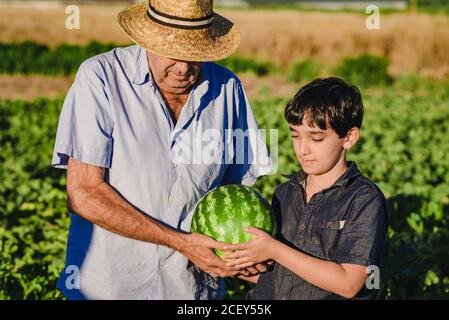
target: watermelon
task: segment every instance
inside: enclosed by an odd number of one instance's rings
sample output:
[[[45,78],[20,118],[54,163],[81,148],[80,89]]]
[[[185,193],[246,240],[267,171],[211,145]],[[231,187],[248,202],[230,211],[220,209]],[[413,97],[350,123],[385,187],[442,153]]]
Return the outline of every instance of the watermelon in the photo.
[[[233,244],[250,241],[254,235],[245,232],[244,229],[250,226],[262,229],[274,236],[276,231],[276,221],[274,212],[266,199],[257,191],[247,186],[234,184],[219,187],[208,192],[198,203],[194,211],[191,228],[191,233],[199,233],[207,235],[218,241],[221,241]],[[223,252],[216,250],[218,256],[223,257]]]

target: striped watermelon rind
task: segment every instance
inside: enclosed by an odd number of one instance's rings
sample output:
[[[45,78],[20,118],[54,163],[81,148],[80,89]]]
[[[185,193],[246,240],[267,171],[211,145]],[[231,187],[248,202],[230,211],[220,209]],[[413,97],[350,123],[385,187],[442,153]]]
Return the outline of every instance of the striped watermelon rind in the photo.
[[[267,200],[258,192],[252,188],[242,185],[232,184],[219,187],[208,192],[198,203],[194,211],[191,228],[191,233],[199,233],[207,235],[218,241],[221,241],[233,244],[251,241],[254,235],[243,232],[245,228],[250,226],[262,229],[274,236],[276,235],[276,221],[274,212]],[[216,254],[221,257],[225,254],[219,250],[215,250]]]

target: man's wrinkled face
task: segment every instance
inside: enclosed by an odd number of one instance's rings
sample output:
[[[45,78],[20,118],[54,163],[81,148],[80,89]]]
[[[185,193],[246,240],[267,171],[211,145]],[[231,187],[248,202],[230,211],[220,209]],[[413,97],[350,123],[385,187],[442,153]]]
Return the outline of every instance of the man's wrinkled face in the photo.
[[[182,94],[187,93],[192,85],[197,81],[200,70],[201,64],[200,62],[181,61],[156,55],[148,51],[147,52],[147,56],[150,68],[154,79],[159,88],[165,93],[174,94]]]

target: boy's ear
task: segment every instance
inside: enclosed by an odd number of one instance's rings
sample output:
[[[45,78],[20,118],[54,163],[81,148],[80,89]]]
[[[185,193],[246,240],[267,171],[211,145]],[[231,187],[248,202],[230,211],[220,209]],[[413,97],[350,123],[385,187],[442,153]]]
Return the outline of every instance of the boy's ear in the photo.
[[[344,138],[343,147],[344,149],[348,150],[356,143],[360,136],[360,129],[356,127],[353,127],[347,132]]]

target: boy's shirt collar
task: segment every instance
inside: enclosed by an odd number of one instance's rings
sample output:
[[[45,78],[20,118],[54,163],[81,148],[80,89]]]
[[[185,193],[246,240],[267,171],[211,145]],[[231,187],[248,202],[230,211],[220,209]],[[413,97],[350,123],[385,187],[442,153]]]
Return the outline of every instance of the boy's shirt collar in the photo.
[[[357,167],[356,163],[352,161],[347,161],[348,168],[343,175],[338,178],[333,185],[326,189],[329,189],[340,186],[341,187],[346,187],[351,180],[357,177],[361,174]],[[283,175],[287,178],[293,183],[304,187],[304,183],[307,175],[303,170],[299,170],[301,171],[288,175]]]

